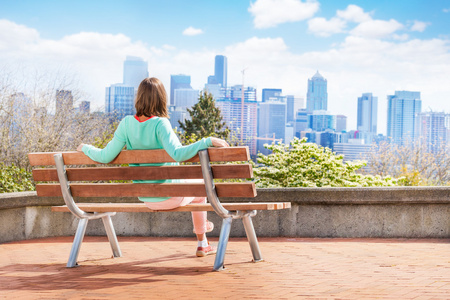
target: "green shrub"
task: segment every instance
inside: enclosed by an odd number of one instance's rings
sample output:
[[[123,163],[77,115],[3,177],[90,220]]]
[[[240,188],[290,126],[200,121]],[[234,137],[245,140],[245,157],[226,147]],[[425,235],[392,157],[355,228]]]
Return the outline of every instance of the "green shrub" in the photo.
[[[34,190],[34,187],[32,179],[32,174],[24,169],[19,168],[14,165],[7,166],[3,163],[0,163],[0,193],[2,193],[28,191]]]

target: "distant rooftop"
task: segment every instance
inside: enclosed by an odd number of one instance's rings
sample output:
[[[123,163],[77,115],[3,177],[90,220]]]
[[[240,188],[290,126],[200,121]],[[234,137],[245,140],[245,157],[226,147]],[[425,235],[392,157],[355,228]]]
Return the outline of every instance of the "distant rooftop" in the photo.
[[[316,73],[312,78],[313,79],[318,79],[325,80],[325,79],[319,72],[318,70]]]

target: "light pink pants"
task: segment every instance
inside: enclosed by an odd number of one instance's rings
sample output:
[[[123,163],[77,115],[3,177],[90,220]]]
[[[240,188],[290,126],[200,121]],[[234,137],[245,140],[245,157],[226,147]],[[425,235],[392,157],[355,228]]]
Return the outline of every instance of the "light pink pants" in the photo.
[[[172,197],[172,198],[159,202],[144,202],[148,207],[153,210],[168,210],[176,208],[182,206],[184,206],[190,203],[206,203],[206,197]],[[202,234],[206,232],[207,212],[205,211],[200,211],[196,212],[192,212],[192,217],[194,228],[194,232],[197,234]]]

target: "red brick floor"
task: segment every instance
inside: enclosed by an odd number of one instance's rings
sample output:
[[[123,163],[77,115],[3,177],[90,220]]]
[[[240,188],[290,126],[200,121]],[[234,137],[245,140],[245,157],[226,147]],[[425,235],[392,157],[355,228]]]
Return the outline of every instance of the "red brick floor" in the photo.
[[[144,299],[327,299],[450,299],[450,240],[354,239],[260,238],[260,246],[265,262],[251,263],[251,253],[246,239],[231,238],[226,257],[226,271],[211,273],[214,256],[199,258],[194,256],[196,244],[192,239],[173,238],[119,237],[123,258],[111,259],[109,244],[104,237],[86,237],[79,256],[80,267],[69,269],[65,268],[73,237],[59,237],[0,244],[0,299]]]

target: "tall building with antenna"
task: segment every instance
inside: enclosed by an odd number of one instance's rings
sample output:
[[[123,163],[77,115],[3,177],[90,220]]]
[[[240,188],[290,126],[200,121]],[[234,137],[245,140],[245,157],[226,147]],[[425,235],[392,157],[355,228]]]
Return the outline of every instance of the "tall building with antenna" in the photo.
[[[317,71],[315,75],[310,79],[308,79],[307,101],[306,108],[308,112],[312,112],[316,110],[327,110],[327,102],[328,98],[327,89],[327,80]]]

